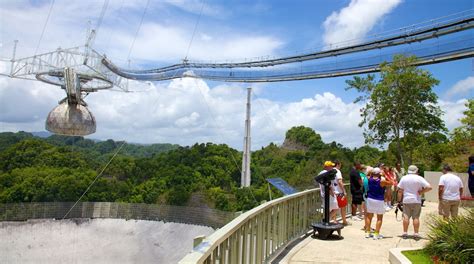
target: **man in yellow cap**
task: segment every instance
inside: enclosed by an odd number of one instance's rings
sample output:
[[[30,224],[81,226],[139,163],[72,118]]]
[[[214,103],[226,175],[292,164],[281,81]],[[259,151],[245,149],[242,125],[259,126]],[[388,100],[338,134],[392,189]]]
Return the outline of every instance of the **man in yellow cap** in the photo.
[[[329,195],[330,201],[329,200],[330,219],[335,219],[335,217],[339,208],[337,202],[336,196],[335,193],[335,189],[338,185],[337,179],[332,179],[329,191]],[[324,173],[333,169],[335,165],[332,161],[325,161],[323,165],[325,169],[321,171],[318,175]],[[320,187],[321,197],[324,197],[324,186],[320,184]],[[323,203],[323,208],[324,206],[324,199],[322,199]]]

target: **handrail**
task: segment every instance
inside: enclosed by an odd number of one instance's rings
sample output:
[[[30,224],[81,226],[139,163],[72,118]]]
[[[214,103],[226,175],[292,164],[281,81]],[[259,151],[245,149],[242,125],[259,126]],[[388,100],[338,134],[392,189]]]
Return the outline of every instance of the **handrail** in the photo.
[[[223,227],[212,234],[201,243],[195,247],[193,251],[184,257],[179,263],[183,264],[198,263],[261,263],[269,260],[269,258],[275,255],[293,239],[300,236],[308,231],[311,223],[322,218],[320,193],[318,188],[317,188],[282,197],[263,204],[239,216]]]

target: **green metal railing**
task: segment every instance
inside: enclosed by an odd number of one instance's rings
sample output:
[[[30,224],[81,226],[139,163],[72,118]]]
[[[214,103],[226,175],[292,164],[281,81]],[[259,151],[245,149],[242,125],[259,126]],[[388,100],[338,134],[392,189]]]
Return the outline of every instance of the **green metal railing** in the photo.
[[[203,240],[200,244],[195,247],[193,251],[184,257],[179,263],[183,264],[196,263],[262,263],[277,255],[288,243],[306,233],[310,228],[311,223],[322,219],[321,201],[319,189],[312,189],[276,199],[261,205],[239,216],[223,227]]]

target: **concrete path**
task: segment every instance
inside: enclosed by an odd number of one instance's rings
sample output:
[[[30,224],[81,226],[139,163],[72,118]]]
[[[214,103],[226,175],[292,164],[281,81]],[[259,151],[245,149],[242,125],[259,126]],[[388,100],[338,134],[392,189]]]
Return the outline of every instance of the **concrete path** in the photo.
[[[300,264],[319,263],[389,263],[389,249],[394,248],[411,248],[423,246],[428,240],[425,238],[428,230],[427,221],[430,214],[437,214],[438,203],[426,203],[422,210],[420,230],[421,240],[417,241],[411,238],[405,239],[401,238],[402,230],[402,222],[397,222],[395,216],[394,209],[385,213],[381,230],[381,234],[385,237],[380,240],[376,240],[365,238],[365,234],[362,229],[364,225],[362,221],[358,221],[348,220],[352,225],[345,227],[342,231],[343,239],[321,240],[310,237],[308,237],[296,246],[284,257],[280,263]],[[413,234],[413,227],[411,223],[408,232],[409,236]],[[371,226],[375,228],[375,215]],[[399,212],[399,220],[402,218]]]

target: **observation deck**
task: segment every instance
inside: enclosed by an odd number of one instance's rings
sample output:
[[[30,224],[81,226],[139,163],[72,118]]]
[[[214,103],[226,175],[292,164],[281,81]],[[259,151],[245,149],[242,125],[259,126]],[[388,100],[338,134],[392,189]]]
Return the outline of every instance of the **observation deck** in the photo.
[[[342,239],[337,238],[325,240],[320,240],[311,236],[312,232],[310,224],[322,220],[321,198],[319,189],[312,189],[276,199],[261,205],[239,216],[225,226],[206,238],[194,248],[192,252],[185,256],[179,263],[183,264],[198,263],[289,263],[293,264],[308,263],[389,263],[389,250],[393,248],[420,248],[428,241],[426,237],[428,230],[427,221],[431,215],[437,214],[438,203],[426,202],[422,210],[420,232],[422,239],[418,240],[411,238],[405,239],[401,237],[402,231],[401,212],[396,219],[394,209],[385,213],[381,233],[385,237],[379,240],[367,239],[362,229],[364,225],[363,221],[356,221],[349,219],[350,225],[345,227],[342,231]],[[407,233],[413,234],[413,228],[411,224]],[[375,228],[375,216],[372,222],[372,228]],[[350,206],[345,208],[350,210]]]

